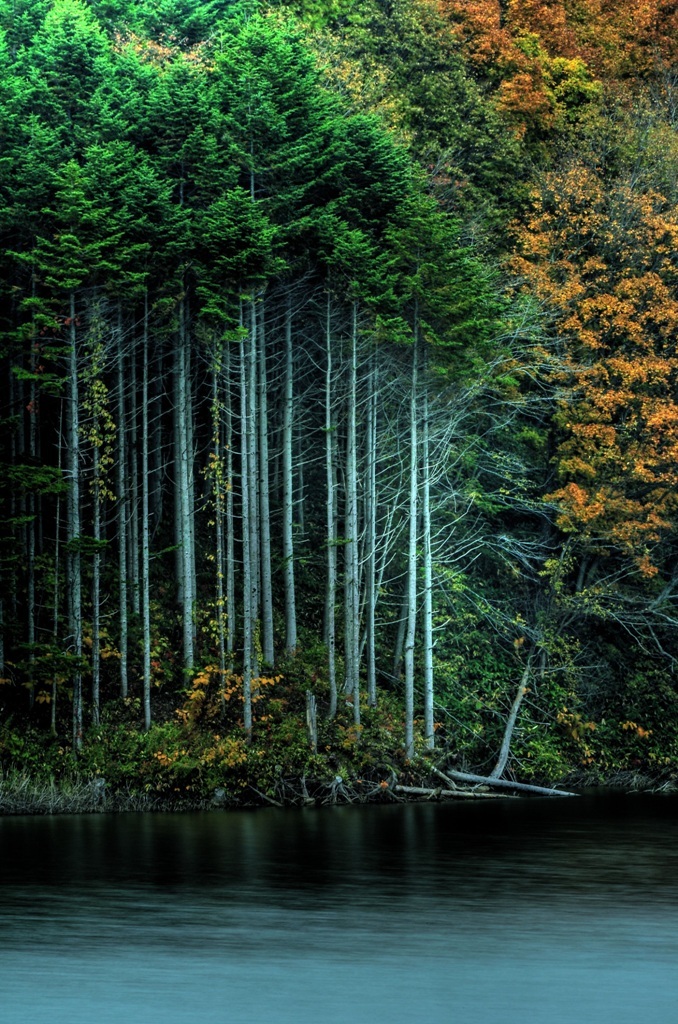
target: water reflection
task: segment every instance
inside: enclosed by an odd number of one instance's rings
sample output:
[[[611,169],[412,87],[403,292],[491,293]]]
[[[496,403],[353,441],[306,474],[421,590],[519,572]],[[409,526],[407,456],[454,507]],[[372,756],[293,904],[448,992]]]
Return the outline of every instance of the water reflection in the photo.
[[[618,798],[599,800],[493,802],[234,814],[88,816],[34,819],[0,819],[0,1019],[10,1024],[186,1022],[396,1024],[433,1018],[463,1024],[569,1024],[574,1021],[663,1024],[673,1019],[678,953],[678,801],[672,798]]]

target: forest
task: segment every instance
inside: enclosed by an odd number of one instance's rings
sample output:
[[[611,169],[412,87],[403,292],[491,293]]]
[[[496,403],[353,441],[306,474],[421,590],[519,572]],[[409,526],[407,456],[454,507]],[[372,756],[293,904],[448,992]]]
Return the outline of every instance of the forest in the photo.
[[[0,785],[25,794],[59,787],[145,806],[277,803],[399,798],[395,785],[432,792],[449,773],[525,783],[670,787],[678,775],[678,8],[673,0],[206,0],[0,0],[0,423]]]

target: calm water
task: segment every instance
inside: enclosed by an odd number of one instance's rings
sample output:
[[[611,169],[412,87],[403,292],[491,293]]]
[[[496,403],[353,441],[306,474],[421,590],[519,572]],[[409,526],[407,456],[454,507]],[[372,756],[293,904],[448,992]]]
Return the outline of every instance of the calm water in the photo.
[[[277,812],[0,819],[0,1021],[4,1024],[390,1024],[426,1022],[469,1024],[668,1024],[678,1018],[678,800],[674,798],[609,798],[551,801],[539,800]]]

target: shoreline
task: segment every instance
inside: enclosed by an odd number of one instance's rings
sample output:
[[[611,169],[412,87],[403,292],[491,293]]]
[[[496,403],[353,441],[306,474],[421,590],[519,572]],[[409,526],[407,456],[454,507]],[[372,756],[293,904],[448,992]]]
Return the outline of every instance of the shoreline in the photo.
[[[622,795],[656,795],[677,793],[678,783],[675,779],[654,779],[639,773],[621,773],[607,780],[593,784],[582,779],[571,789],[539,792],[540,787],[532,787],[509,780],[495,780],[504,783],[499,790],[485,783],[452,789],[444,786],[407,785],[392,777],[386,784],[361,779],[347,780],[337,777],[330,782],[303,778],[282,780],[273,793],[262,792],[256,785],[247,783],[237,795],[218,788],[210,795],[144,793],[130,788],[113,790],[102,779],[84,780],[37,780],[24,773],[16,773],[0,781],[0,817],[135,813],[187,813],[201,811],[238,811],[274,807],[280,810],[355,805],[372,806],[419,803],[443,803],[474,800],[559,799],[566,797],[588,795],[597,790]]]

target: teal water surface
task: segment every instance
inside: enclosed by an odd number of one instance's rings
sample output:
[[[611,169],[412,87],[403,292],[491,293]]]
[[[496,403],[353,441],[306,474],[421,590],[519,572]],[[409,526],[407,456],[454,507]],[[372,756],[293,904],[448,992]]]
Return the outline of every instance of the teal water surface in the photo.
[[[0,819],[0,1022],[7,1024],[397,1024],[434,1021],[466,1024],[668,1024],[678,1018],[678,799],[639,796],[282,811],[172,815],[122,815]]]

